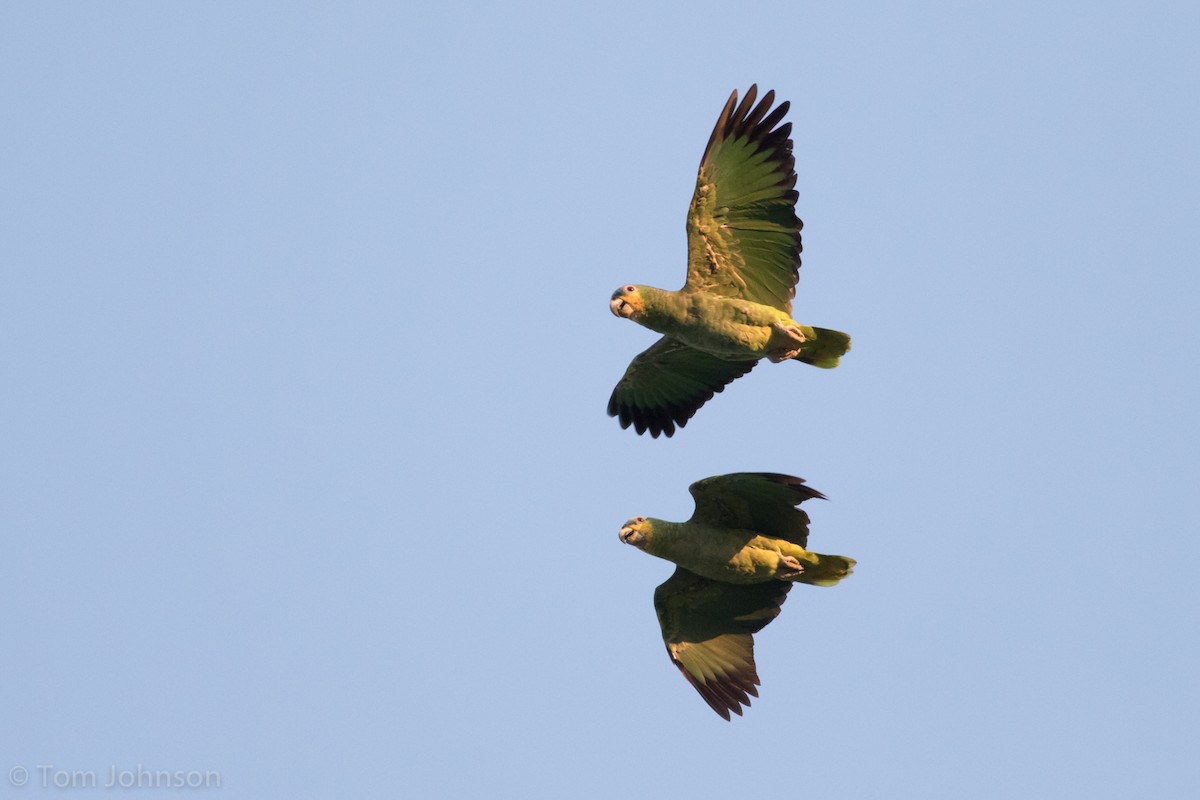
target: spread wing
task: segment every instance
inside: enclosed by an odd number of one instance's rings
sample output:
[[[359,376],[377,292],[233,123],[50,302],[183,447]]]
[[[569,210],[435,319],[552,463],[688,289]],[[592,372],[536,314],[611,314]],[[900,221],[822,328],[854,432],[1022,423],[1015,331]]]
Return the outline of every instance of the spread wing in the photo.
[[[609,416],[617,416],[623,429],[633,425],[639,435],[648,430],[655,439],[661,434],[671,437],[677,426],[682,428],[701,406],[733,380],[749,372],[757,361],[729,361],[687,346],[670,336],[664,337],[633,359],[611,396],[607,408]]]
[[[749,696],[757,697],[758,678],[753,651],[753,635],[778,616],[791,584],[780,581],[742,585],[720,583],[705,578],[679,567],[674,574],[655,590],[654,602],[665,644],[671,660],[711,707],[728,721],[731,711],[741,716],[743,706],[750,706]]]
[[[697,183],[687,218],[689,258],[688,275],[684,290],[703,291],[746,299],[790,312],[800,263],[802,221],[795,214],[796,193],[790,122],[776,127],[790,107],[786,101],[770,112],[775,93],[770,90],[756,107],[757,86],[752,86],[739,105],[734,90],[716,123],[700,165]]]
[[[702,479],[688,487],[695,500],[695,510],[690,521],[707,525],[747,529],[781,538],[807,548],[809,516],[797,505],[813,497],[824,499],[824,495],[806,485],[803,479],[775,473],[734,473]]]

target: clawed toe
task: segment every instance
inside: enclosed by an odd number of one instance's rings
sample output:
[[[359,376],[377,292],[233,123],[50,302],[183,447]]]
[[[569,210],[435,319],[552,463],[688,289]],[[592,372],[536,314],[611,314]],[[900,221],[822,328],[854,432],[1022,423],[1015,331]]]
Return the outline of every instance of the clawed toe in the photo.
[[[804,573],[804,567],[799,560],[794,557],[785,555],[781,555],[776,570],[776,578],[784,580],[790,580]]]
[[[768,351],[767,356],[771,362],[776,363],[792,359],[799,355],[801,351],[801,346],[808,340],[798,325],[777,322],[772,324],[774,344],[780,345]]]
[[[800,349],[791,349],[789,350],[776,350],[768,352],[767,359],[773,363],[777,363],[795,358],[800,353]]]

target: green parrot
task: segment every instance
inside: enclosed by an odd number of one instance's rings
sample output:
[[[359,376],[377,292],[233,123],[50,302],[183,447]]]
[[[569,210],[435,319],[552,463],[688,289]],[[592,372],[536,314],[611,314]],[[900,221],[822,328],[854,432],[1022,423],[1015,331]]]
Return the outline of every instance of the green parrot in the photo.
[[[688,522],[676,523],[640,516],[628,520],[619,532],[621,541],[678,565],[673,575],[655,590],[654,603],[666,648],[672,661],[714,711],[729,721],[731,711],[740,716],[760,684],[753,655],[753,636],[780,614],[781,605],[794,582],[831,587],[850,574],[856,562],[844,556],[818,554],[807,550],[809,516],[797,507],[803,500],[825,497],[796,477],[772,473],[735,473],[702,479],[689,486],[696,508]]]
[[[610,302],[611,311],[664,335],[632,361],[610,397],[607,414],[618,417],[623,429],[633,425],[637,433],[672,436],[677,426],[682,428],[703,404],[732,381],[750,371],[763,356],[774,362],[793,360],[832,369],[850,348],[850,337],[841,332],[799,324],[790,315],[800,263],[802,223],[794,211],[797,198],[790,122],[776,127],[790,107],[786,101],[770,112],[775,93],[770,90],[756,107],[756,84],[738,105],[735,90],[722,111],[705,149],[687,219],[688,271],[685,285],[677,292],[628,283],[615,291]]]

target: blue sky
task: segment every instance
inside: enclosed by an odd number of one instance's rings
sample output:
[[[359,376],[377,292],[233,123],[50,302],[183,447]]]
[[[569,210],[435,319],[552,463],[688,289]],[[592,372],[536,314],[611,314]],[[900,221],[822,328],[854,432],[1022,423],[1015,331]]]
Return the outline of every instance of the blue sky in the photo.
[[[1194,3],[695,4],[487,4],[37,3],[0,8],[0,376],[0,631],[0,767],[29,771],[25,797],[58,793],[42,776],[133,769],[219,771],[222,796],[718,796],[767,790],[828,798],[1193,797],[1200,787],[1197,593],[1198,367],[1194,341],[1200,210],[1200,13]],[[677,288],[685,273],[684,217],[703,146],[728,92],[755,82],[791,101],[805,252],[794,316],[853,334],[855,347],[836,372],[767,364],[731,386],[670,441],[637,437],[603,414],[612,384],[653,335],[608,313],[611,290],[628,281]],[[857,574],[833,590],[799,586],[757,644],[761,696],[741,719],[719,720],[666,660],[650,598],[672,567],[618,543],[617,528],[633,514],[686,519],[692,480],[742,469],[800,474],[831,499],[812,506],[812,547],[858,558]]]

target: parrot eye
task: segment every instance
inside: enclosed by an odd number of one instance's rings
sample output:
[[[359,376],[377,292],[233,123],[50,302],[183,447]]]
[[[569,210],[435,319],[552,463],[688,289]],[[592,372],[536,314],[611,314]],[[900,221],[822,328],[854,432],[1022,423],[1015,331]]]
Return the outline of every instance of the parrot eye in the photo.
[[[636,291],[636,287],[632,285],[626,285],[623,290],[626,293],[632,293]]]
[[[642,516],[639,516],[635,518],[636,523],[641,523],[646,521],[646,517]]]

